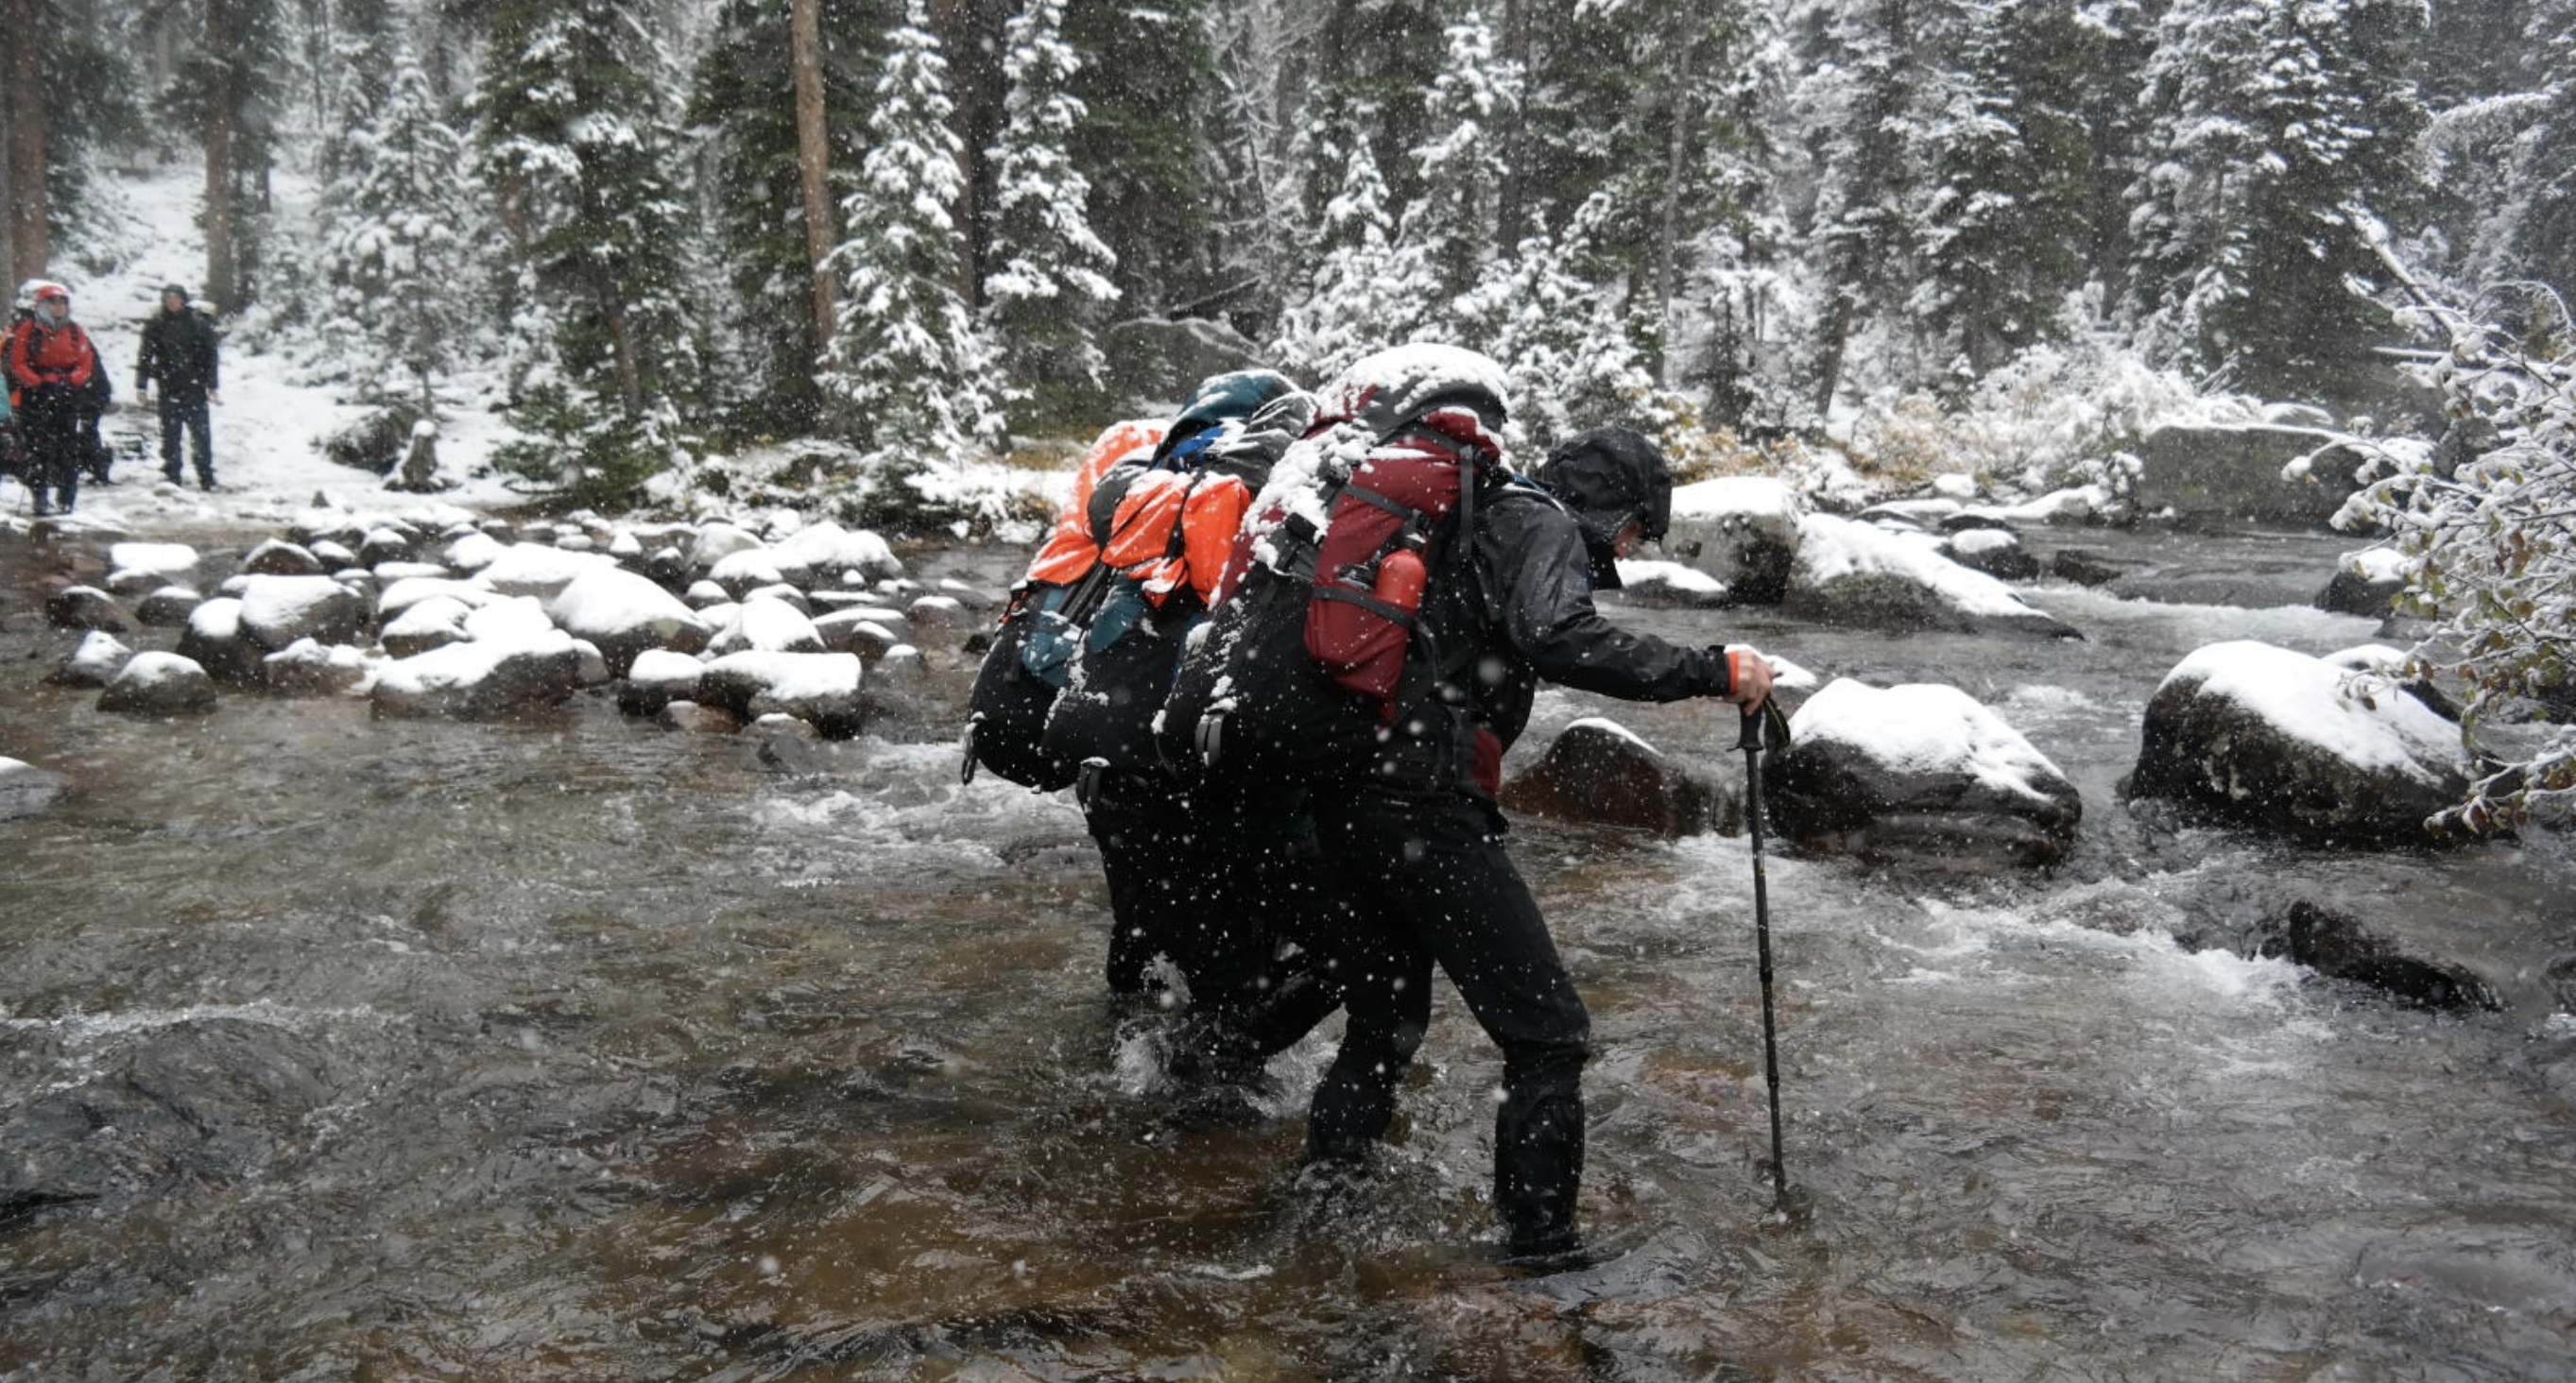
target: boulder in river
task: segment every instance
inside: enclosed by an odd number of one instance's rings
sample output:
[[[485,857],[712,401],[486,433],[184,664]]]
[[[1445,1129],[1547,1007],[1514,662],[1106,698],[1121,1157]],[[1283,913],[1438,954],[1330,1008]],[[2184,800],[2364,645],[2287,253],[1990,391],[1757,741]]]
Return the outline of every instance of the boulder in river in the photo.
[[[1624,603],[1653,607],[1710,609],[1732,604],[1729,589],[1723,581],[1697,568],[1675,561],[1621,560],[1616,564],[1621,583],[1616,595]]]
[[[582,659],[570,635],[550,628],[541,634],[468,640],[390,662],[382,668],[371,694],[377,715],[492,719],[557,705],[578,689]]]
[[[272,537],[252,548],[241,561],[239,569],[244,574],[290,576],[313,576],[326,574],[328,569],[319,556],[305,546]]]
[[[2036,579],[2042,571],[2039,561],[2024,548],[2015,532],[2003,527],[1970,526],[1952,531],[1940,549],[1950,559],[1969,569],[2006,581],[2028,581]]]
[[[2424,821],[2464,796],[2471,767],[2457,725],[2379,676],[2257,641],[2234,641],[2199,648],[2171,671],[2147,704],[2141,753],[2124,789],[2131,798],[2169,799],[2190,814],[2321,843],[2365,846],[2431,843]]]
[[[147,627],[181,627],[206,597],[195,590],[177,585],[163,585],[150,592],[136,605],[135,616],[139,623]]]
[[[522,542],[505,548],[475,573],[477,580],[502,596],[529,596],[544,601],[553,599],[581,576],[599,570],[616,570],[614,560],[603,554],[568,551],[548,545]]]
[[[1667,839],[1703,833],[1740,834],[1743,825],[1740,800],[1708,774],[1692,770],[1609,719],[1588,717],[1569,724],[1550,745],[1540,762],[1504,785],[1499,801],[1506,810],[1555,818],[1645,830]]]
[[[860,692],[862,671],[859,657],[845,653],[752,651],[727,654],[704,666],[699,685],[699,699],[751,720],[772,713],[792,715],[813,725],[825,735],[839,738],[858,733],[866,714]]]
[[[262,679],[262,659],[267,651],[252,641],[242,627],[240,598],[226,596],[204,601],[190,614],[178,642],[177,653],[199,664],[215,680],[229,685],[256,686]]]
[[[328,696],[350,691],[363,684],[368,674],[368,659],[360,649],[345,645],[327,645],[305,637],[263,659],[263,677],[268,689],[285,695]]]
[[[59,775],[16,759],[0,756],[0,821],[36,814],[49,806],[66,785],[66,780]]]
[[[2248,521],[2323,530],[2356,487],[2361,458],[2353,449],[2333,445],[2336,435],[2318,428],[2267,422],[2165,427],[2146,436],[2136,449],[2142,463],[2134,497],[2138,513],[2168,512],[2185,523],[2237,525]],[[2315,458],[2297,479],[2284,478],[2284,470],[2301,457]]]
[[[552,600],[547,612],[566,632],[597,645],[613,674],[622,676],[646,649],[666,648],[689,654],[704,649],[711,634],[706,624],[682,601],[644,576],[622,568],[608,567],[584,573]]]
[[[85,635],[79,645],[63,664],[45,678],[46,682],[54,685],[96,688],[107,686],[133,657],[133,650],[105,630],[92,630]]]
[[[45,601],[46,618],[54,627],[85,630],[102,630],[113,633],[130,632],[133,622],[122,607],[105,591],[87,585],[74,585],[55,592]]]
[[[732,612],[731,618],[720,625],[706,646],[718,655],[746,651],[792,653],[822,653],[826,647],[810,618],[784,602],[765,597],[749,600]]]
[[[107,565],[115,573],[147,573],[160,579],[143,586],[187,579],[192,576],[200,558],[196,550],[187,544],[159,542],[118,542],[110,545],[107,554]]]
[[[434,595],[406,606],[399,615],[386,623],[379,637],[385,652],[393,658],[406,658],[467,638],[465,623],[473,608],[457,598],[447,595]]]
[[[2379,547],[2344,553],[2325,587],[2314,602],[2320,610],[2377,619],[2395,614],[2395,601],[2406,592],[2405,558],[2391,548]]]
[[[675,651],[655,648],[643,651],[632,662],[617,695],[620,709],[627,714],[639,716],[654,715],[673,701],[694,701],[704,666],[697,658]]]
[[[902,575],[904,568],[887,543],[873,531],[847,529],[828,519],[810,524],[781,539],[774,547],[780,561],[806,569],[812,584],[866,582]]]
[[[1670,525],[1662,546],[1676,557],[1721,582],[1734,603],[1775,605],[1784,598],[1805,532],[1802,521],[1805,505],[1796,491],[1785,483],[1765,477],[1726,476],[1682,486],[1673,491]]]
[[[96,709],[104,712],[156,717],[203,713],[212,710],[218,701],[215,686],[204,668],[192,660],[172,653],[148,652],[136,654],[101,693]]]
[[[1792,746],[1766,757],[1765,788],[1771,813],[1783,834],[1808,848],[1852,853],[1867,860],[1970,870],[2049,866],[2062,860],[2075,843],[2082,812],[2081,796],[2063,773],[2016,730],[1959,688],[1931,683],[1881,689],[1844,677],[1810,697],[1791,720]]]
[[[368,602],[355,591],[325,576],[252,575],[242,580],[240,623],[245,634],[265,651],[277,651],[304,637],[329,644],[354,641],[367,627]]]
[[[1808,514],[1801,523],[1803,535],[1783,608],[1786,613],[1822,624],[1903,632],[1932,631],[2028,635],[2053,638],[2081,638],[2077,631],[2025,602],[1998,579],[1962,566],[1941,554],[1938,539],[1921,532],[1895,533],[1830,515]]]

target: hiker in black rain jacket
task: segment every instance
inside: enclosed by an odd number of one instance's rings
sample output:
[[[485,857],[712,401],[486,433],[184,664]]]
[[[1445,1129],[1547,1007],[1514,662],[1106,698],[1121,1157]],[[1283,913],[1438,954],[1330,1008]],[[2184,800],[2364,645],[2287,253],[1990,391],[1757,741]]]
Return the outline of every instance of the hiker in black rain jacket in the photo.
[[[1511,1256],[1548,1262],[1577,1251],[1576,1212],[1586,1133],[1579,1074],[1588,1056],[1588,1017],[1534,900],[1501,845],[1506,824],[1494,801],[1501,753],[1524,729],[1540,679],[1626,700],[1667,701],[1706,696],[1755,707],[1770,693],[1771,666],[1748,648],[1687,647],[1614,627],[1593,608],[1593,589],[1617,584],[1615,561],[1636,541],[1660,537],[1669,518],[1670,479],[1657,449],[1633,431],[1603,427],[1562,446],[1531,482],[1487,480],[1476,497],[1473,578],[1434,586],[1422,611],[1446,666],[1471,669],[1428,716],[1453,718],[1414,744],[1449,736],[1452,752],[1424,755],[1399,746],[1364,781],[1315,795],[1317,835],[1350,905],[1340,934],[1324,942],[1347,1017],[1344,1041],[1313,1097],[1307,1158],[1326,1165],[1361,1160],[1390,1124],[1396,1092],[1429,1022],[1431,964],[1447,974],[1505,1060],[1495,1133],[1495,1202]]]
[[[164,477],[175,484],[182,481],[182,433],[190,440],[199,484],[210,491],[216,488],[212,456],[209,401],[219,402],[219,346],[215,325],[208,315],[191,304],[187,288],[173,282],[162,289],[161,308],[144,326],[137,365],[139,404],[149,404],[156,382],[161,391],[159,414]]]

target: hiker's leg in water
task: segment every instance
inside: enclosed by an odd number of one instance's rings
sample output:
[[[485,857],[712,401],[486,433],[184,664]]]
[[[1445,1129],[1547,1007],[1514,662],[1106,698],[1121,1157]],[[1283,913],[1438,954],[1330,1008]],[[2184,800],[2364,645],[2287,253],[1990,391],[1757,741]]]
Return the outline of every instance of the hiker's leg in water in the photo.
[[[1186,846],[1187,811],[1176,788],[1164,789],[1123,775],[1107,780],[1086,808],[1086,823],[1101,853],[1113,919],[1105,978],[1113,994],[1142,994],[1152,986],[1152,965],[1158,955],[1178,960],[1183,950],[1188,898]]]

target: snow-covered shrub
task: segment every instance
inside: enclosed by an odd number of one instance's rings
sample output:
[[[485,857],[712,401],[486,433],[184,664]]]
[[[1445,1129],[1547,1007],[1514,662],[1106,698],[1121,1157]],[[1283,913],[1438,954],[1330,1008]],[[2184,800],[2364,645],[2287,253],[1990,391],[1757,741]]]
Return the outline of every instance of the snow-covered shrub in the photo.
[[[2486,423],[2493,441],[2444,475],[2438,449],[2367,448],[2364,475],[2371,480],[2336,516],[2339,526],[2381,525],[2392,532],[2407,585],[2400,608],[2441,621],[2432,635],[2411,650],[2417,667],[2456,676],[2467,688],[2462,724],[2475,745],[2482,720],[2528,698],[2557,720],[2537,741],[2504,756],[2439,823],[2482,831],[2534,820],[2576,819],[2576,692],[2569,675],[2576,662],[2576,349],[2561,343],[2554,354],[2535,351],[2488,325],[2453,327],[2451,348],[2427,371],[2455,418]],[[2561,342],[2567,341],[2565,306],[2557,306]]]

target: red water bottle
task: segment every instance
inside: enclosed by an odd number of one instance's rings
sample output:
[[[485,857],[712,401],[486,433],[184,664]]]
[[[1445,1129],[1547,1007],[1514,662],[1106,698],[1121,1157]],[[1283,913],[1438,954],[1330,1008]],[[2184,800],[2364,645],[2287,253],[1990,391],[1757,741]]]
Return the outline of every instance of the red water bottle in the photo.
[[[1410,614],[1418,610],[1427,581],[1427,569],[1421,555],[1410,547],[1401,547],[1379,559],[1371,593],[1376,599]]]

